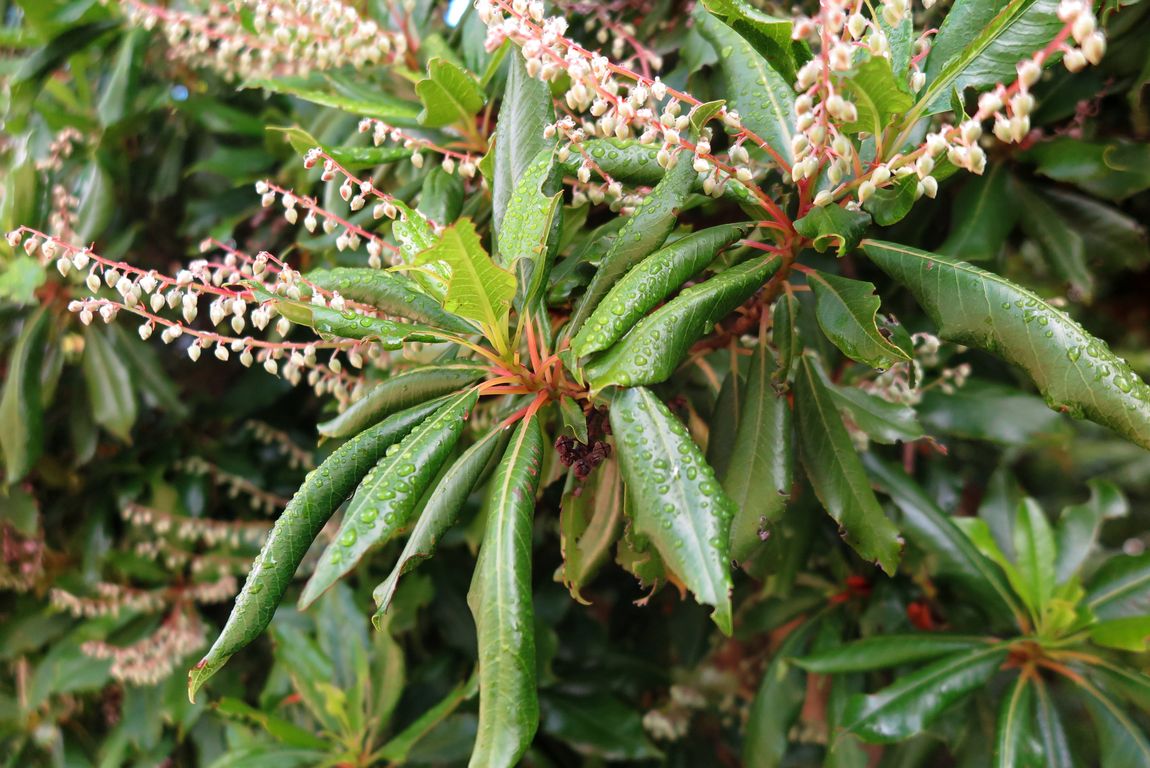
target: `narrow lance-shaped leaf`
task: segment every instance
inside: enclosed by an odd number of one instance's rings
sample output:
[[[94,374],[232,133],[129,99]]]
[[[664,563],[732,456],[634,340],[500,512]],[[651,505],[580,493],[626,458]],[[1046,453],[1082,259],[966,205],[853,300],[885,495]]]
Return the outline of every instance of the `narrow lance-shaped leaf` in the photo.
[[[47,308],[41,308],[26,320],[9,358],[7,372],[0,401],[0,447],[3,451],[7,481],[10,485],[21,479],[38,459],[43,447],[43,409],[41,399],[41,368],[49,325]]]
[[[624,486],[617,461],[608,461],[597,470],[586,484],[576,485],[564,495],[560,516],[560,527],[563,561],[556,574],[556,580],[561,580],[575,599],[584,604],[589,603],[581,596],[581,589],[593,579],[600,567],[609,560],[611,552],[622,533],[624,505]]]
[[[496,239],[497,262],[504,268],[513,272],[517,276],[519,300],[529,306],[538,296],[543,287],[558,247],[558,236],[563,217],[562,194],[558,191],[547,195],[543,188],[551,178],[554,164],[554,147],[547,146],[539,152],[517,180]]]
[[[554,143],[544,137],[544,128],[555,120],[553,102],[548,84],[527,73],[524,57],[517,47],[513,47],[508,60],[508,77],[496,124],[493,177],[491,181],[494,226],[497,236],[501,236],[502,223],[513,191],[523,172],[544,147]]]
[[[415,90],[423,106],[418,118],[421,125],[428,127],[441,127],[451,125],[463,125],[469,122],[483,106],[485,101],[482,89],[470,73],[447,59],[435,57],[428,62],[427,68],[428,76],[415,84]]]
[[[109,329],[104,328],[85,328],[85,343],[82,367],[93,415],[96,422],[121,439],[128,441],[137,415],[137,405],[128,368],[113,348]]]
[[[1024,593],[1037,615],[1041,615],[1054,590],[1055,584],[1055,566],[1056,554],[1053,534],[1043,511],[1034,499],[1026,498],[1017,509],[1013,531],[1013,539],[1015,555],[1015,564]]]
[[[898,362],[909,361],[909,355],[886,339],[879,331],[876,316],[881,304],[873,284],[821,272],[812,272],[807,277],[816,299],[816,316],[820,326],[828,338],[848,357],[878,369],[886,369]]]
[[[801,353],[802,347],[798,332],[798,322],[799,302],[792,292],[786,291],[777,300],[772,311],[771,341],[778,354],[779,366],[775,373],[776,380],[781,383],[789,382],[794,369],[795,360]]]
[[[770,62],[784,80],[790,82],[796,79],[796,64],[801,64],[811,57],[804,43],[792,39],[793,21],[788,18],[777,18],[764,12],[745,0],[704,0],[703,5],[706,9],[743,37],[766,61]]]
[[[327,437],[340,438],[349,437],[394,412],[428,400],[457,391],[483,376],[485,369],[482,365],[468,361],[457,361],[418,368],[396,374],[375,385],[362,397],[353,403],[341,414],[330,420],[317,425],[319,433]]]
[[[293,96],[312,103],[367,117],[374,117],[400,127],[416,126],[420,106],[395,98],[375,88],[370,94],[361,92],[353,94],[343,92],[330,78],[280,77],[282,78],[249,80],[243,84],[243,88],[259,88],[273,92]]]
[[[1001,703],[996,727],[995,764],[999,768],[1041,768],[1043,764],[1034,732],[1033,702],[1034,692],[1030,674],[1020,674],[1004,693]]]
[[[787,749],[791,728],[801,709],[806,693],[806,677],[791,658],[805,649],[815,631],[826,618],[825,610],[805,621],[788,634],[768,665],[750,709],[743,755],[745,765],[757,768],[779,768],[783,763]]]
[[[1135,556],[1117,555],[1108,559],[1093,576],[1090,582],[1086,602],[1095,615],[1101,618],[1119,618],[1129,616],[1150,614],[1150,551]]]
[[[1128,505],[1120,489],[1109,481],[1096,478],[1088,481],[1091,494],[1089,501],[1064,508],[1056,527],[1057,579],[1058,584],[1065,583],[1077,573],[1095,545],[1104,520],[1125,516],[1128,512]]]
[[[1009,177],[1006,163],[996,163],[989,166],[982,176],[972,176],[966,181],[954,204],[951,230],[947,239],[939,248],[940,253],[967,261],[990,261],[998,255],[1017,219],[1017,208],[1010,199]]]
[[[975,266],[897,244],[869,240],[862,243],[866,255],[893,278],[907,287],[938,326],[941,338],[992,352],[1027,371],[1052,408],[1104,424],[1143,448],[1150,448],[1150,388],[1100,341],[1066,315],[1030,291]]]
[[[1150,764],[1150,742],[1144,732],[1123,705],[1089,682],[1085,681],[1078,686],[1085,694],[1083,698],[1095,722],[1095,732],[1101,747],[1101,768],[1123,768]]]
[[[1005,647],[991,646],[982,650],[955,654],[899,679],[892,685],[875,694],[852,696],[842,717],[843,728],[870,742],[883,743],[899,741],[919,733],[949,707],[971,691],[984,685],[995,675],[1008,653]]]
[[[323,289],[339,292],[343,298],[370,305],[389,315],[403,317],[441,329],[458,333],[474,333],[474,327],[442,308],[439,302],[419,289],[414,281],[402,274],[371,268],[341,268],[314,270],[306,274],[307,282]]]
[[[396,414],[363,432],[334,451],[317,469],[310,473],[281,514],[255,560],[224,628],[208,652],[189,674],[189,697],[193,699],[198,689],[226,663],[229,658],[261,634],[268,625],[294,574],[313,541],[338,507],[345,500],[367,472],[391,446],[438,409],[442,403],[433,401]]]
[[[829,392],[823,384],[823,378],[816,369],[818,363],[812,355],[804,354],[799,361],[795,385],[795,403],[800,451],[803,465],[817,496],[830,515],[839,523],[844,539],[864,558],[876,563],[890,575],[896,570],[902,543],[896,528],[885,515],[875,496],[863,467]]]
[[[992,641],[987,638],[926,633],[909,635],[883,635],[864,638],[847,644],[821,650],[795,660],[798,665],[811,672],[822,674],[838,674],[870,671],[911,664],[950,655],[984,648]]]
[[[736,562],[743,563],[762,546],[763,538],[782,514],[790,494],[793,477],[794,447],[791,408],[786,395],[776,390],[774,385],[775,361],[763,334],[751,360],[742,407],[730,459],[721,476],[723,487],[737,507],[730,531],[731,555]]]
[[[594,391],[613,385],[626,386],[648,385],[664,381],[672,375],[696,341],[712,330],[714,325],[752,296],[779,267],[781,260],[776,256],[765,256],[740,264],[683,291],[675,298],[641,320],[629,334],[586,366],[586,373]]]
[[[610,423],[616,437],[619,466],[631,501],[631,521],[636,533],[650,540],[662,558],[702,604],[714,606],[712,620],[728,635],[731,631],[731,580],[729,564],[729,530],[734,511],[733,502],[728,498],[686,428],[653,393],[642,387],[621,390],[612,401]]]
[[[1040,676],[1036,676],[1033,683],[1035,689],[1034,704],[1038,737],[1041,743],[1040,752],[1045,761],[1045,768],[1072,768],[1076,765],[1061,718],[1055,706],[1053,698],[1046,683]]]
[[[378,624],[389,607],[401,577],[415,568],[419,563],[433,555],[439,541],[447,530],[454,525],[468,498],[484,477],[498,450],[504,446],[509,433],[503,427],[495,427],[471,446],[457,459],[440,479],[427,499],[396,563],[388,577],[375,588],[373,597],[378,609],[372,620]]]
[[[748,234],[755,225],[751,223],[722,225],[701,230],[675,241],[648,256],[614,285],[571,342],[575,355],[581,357],[606,349],[616,342],[646,314],[714,260],[719,251]]]
[[[576,334],[603,298],[621,277],[644,258],[661,246],[674,227],[679,209],[685,202],[696,174],[691,166],[690,157],[680,152],[675,165],[642,201],[618,233],[587,288],[568,326],[568,334]]]
[[[370,549],[387,541],[406,526],[423,493],[454,447],[478,398],[478,391],[473,388],[448,398],[436,413],[411,431],[398,445],[390,449],[363,479],[347,507],[340,529],[321,557],[300,598],[301,609],[309,605],[340,578],[350,571]]]
[[[412,341],[434,342],[442,339],[443,333],[427,326],[401,323],[345,309],[339,310],[306,302],[287,299],[260,288],[252,287],[253,293],[259,301],[270,303],[281,316],[294,323],[308,327],[320,334],[328,334],[344,338],[370,340],[389,350],[400,349],[406,343]]]
[[[486,505],[486,527],[468,598],[478,633],[480,698],[478,732],[469,765],[473,768],[512,768],[528,748],[538,727],[539,709],[537,697],[534,622],[531,583],[531,541],[535,495],[541,469],[544,440],[536,415],[521,421],[492,480]]]

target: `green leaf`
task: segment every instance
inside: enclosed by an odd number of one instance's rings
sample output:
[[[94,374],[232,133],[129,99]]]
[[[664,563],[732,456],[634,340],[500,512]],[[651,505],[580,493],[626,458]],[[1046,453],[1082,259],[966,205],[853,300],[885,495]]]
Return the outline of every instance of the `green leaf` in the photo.
[[[486,475],[496,455],[506,444],[507,430],[497,426],[468,448],[439,479],[423,506],[401,553],[388,577],[375,588],[373,595],[377,610],[373,620],[378,624],[389,608],[401,577],[415,568],[424,560],[431,557],[443,536],[456,522],[468,498]]]
[[[452,125],[467,125],[483,107],[485,100],[483,92],[475,78],[464,69],[443,58],[435,57],[429,61],[427,67],[428,77],[416,83],[415,90],[424,108],[418,115],[418,122],[425,127],[437,128]]]
[[[582,484],[577,484],[564,495],[561,506],[559,523],[563,561],[556,573],[556,580],[562,581],[577,601],[588,604],[581,594],[581,589],[591,582],[603,564],[609,560],[612,550],[622,533],[624,505],[624,486],[617,461],[608,461],[595,471],[591,479]]]
[[[524,58],[518,47],[513,46],[508,58],[507,82],[499,110],[496,125],[493,178],[489,179],[492,192],[492,207],[495,231],[499,233],[513,191],[528,166],[544,148],[552,145],[553,141],[544,138],[544,128],[555,120],[552,98],[548,84],[527,74]]]
[[[439,725],[463,703],[473,698],[478,690],[478,677],[473,675],[469,680],[459,685],[438,703],[419,717],[402,731],[387,741],[374,756],[398,765],[408,760],[411,752],[419,742]]]
[[[394,415],[357,436],[337,449],[315,470],[309,474],[281,514],[255,560],[224,628],[208,652],[189,674],[188,686],[189,698],[193,700],[198,689],[223,666],[229,658],[259,636],[268,625],[294,574],[314,540],[334,512],[387,450],[443,404],[432,401]]]
[[[924,633],[905,635],[884,635],[864,638],[850,643],[817,651],[795,660],[796,664],[810,672],[820,674],[839,674],[870,671],[913,664],[944,656],[983,649],[991,642],[988,638]]]
[[[871,56],[856,66],[852,74],[843,81],[844,96],[854,103],[857,109],[858,120],[841,127],[848,134],[865,133],[875,137],[881,137],[885,128],[893,122],[891,117],[906,112],[914,105],[914,99],[906,92],[893,73],[890,61],[882,56]]]
[[[484,249],[471,220],[464,218],[444,230],[436,244],[419,254],[417,265],[443,263],[451,269],[446,285],[444,309],[479,324],[487,337],[499,349],[506,347],[506,323],[516,288],[515,276],[494,264]]]
[[[110,70],[97,106],[97,114],[102,125],[107,127],[120,121],[128,108],[130,99],[134,97],[137,89],[135,60],[141,43],[145,38],[143,29],[129,29],[123,37],[113,65]]]
[[[533,304],[546,283],[559,243],[559,232],[563,218],[562,193],[546,194],[543,190],[552,177],[555,152],[553,147],[546,146],[523,171],[508,202],[504,218],[497,232],[496,261],[500,266],[516,274],[521,299],[525,307]]]
[[[1023,392],[1013,387],[972,379],[961,388],[949,394],[933,390],[926,391],[917,409],[919,417],[929,432],[965,440],[985,441],[1010,446],[1022,446],[1046,441],[1063,433],[1068,425],[1062,417],[1048,408],[1041,398]],[[1001,419],[1002,413],[1011,413],[1011,419]]]
[[[955,201],[952,211],[950,234],[937,251],[941,254],[969,262],[991,261],[997,257],[1016,222],[1018,209],[1010,198],[1010,181],[1006,163],[992,163],[980,177],[972,175],[965,183]]]
[[[4,457],[6,482],[10,485],[22,479],[36,462],[43,450],[43,408],[41,384],[42,366],[50,326],[48,308],[40,308],[25,321],[7,362],[7,369],[0,399],[0,447]]]
[[[873,284],[813,270],[807,277],[816,299],[816,316],[820,326],[828,338],[848,357],[877,369],[885,370],[899,362],[910,361],[909,356],[880,333],[877,322],[877,314],[881,304]]]
[[[881,226],[891,226],[906,217],[910,212],[915,202],[919,180],[913,173],[895,178],[889,185],[876,190],[862,207],[871,214],[875,223]]]
[[[311,103],[340,110],[357,115],[377,118],[401,127],[418,125],[417,116],[421,113],[418,106],[376,90],[369,93],[359,90],[352,93],[347,89],[341,89],[339,82],[329,77],[281,77],[273,79],[258,79],[245,82],[242,88],[257,88],[298,98]]]
[[[807,678],[794,663],[793,657],[805,649],[815,631],[826,618],[825,612],[820,612],[788,633],[766,669],[750,709],[743,752],[744,765],[760,768],[780,768],[788,751],[791,730],[806,697]]]
[[[703,6],[712,14],[744,38],[766,61],[770,62],[784,80],[792,83],[796,78],[796,68],[810,58],[810,53],[804,44],[792,39],[793,23],[791,19],[774,17],[755,7],[745,0],[703,0]]]
[[[559,398],[559,411],[564,430],[574,437],[577,441],[586,445],[590,442],[588,434],[587,419],[582,407],[579,402],[572,397],[564,395]]]
[[[933,559],[933,573],[944,579],[953,579],[962,590],[970,595],[970,602],[992,616],[1013,616],[1017,622],[1025,616],[1024,609],[1016,601],[1004,577],[942,509],[900,468],[868,455],[866,463],[868,470],[885,493],[891,497],[901,513],[900,528],[913,545],[929,554]]]
[[[325,437],[340,438],[350,437],[395,412],[428,400],[457,391],[485,375],[485,367],[465,360],[417,368],[390,376],[370,389],[362,398],[352,403],[342,414],[318,425],[318,432]]]
[[[1056,548],[1058,559],[1056,566],[1058,584],[1066,583],[1077,573],[1096,544],[1103,522],[1108,519],[1127,516],[1128,505],[1120,489],[1109,481],[1096,478],[1088,481],[1091,493],[1090,498],[1086,503],[1069,506],[1063,509],[1056,530]]]
[[[786,291],[777,300],[772,311],[771,340],[778,354],[779,365],[775,375],[778,382],[783,383],[788,382],[792,377],[795,363],[802,350],[802,344],[798,334],[798,324],[799,302],[792,292]]]
[[[1026,497],[1017,508],[1013,533],[1016,567],[1020,580],[1020,593],[1033,608],[1036,615],[1041,615],[1053,594],[1055,583],[1055,567],[1056,553],[1053,534],[1045,514],[1036,501]]]
[[[443,309],[437,301],[421,291],[415,282],[399,273],[370,268],[335,268],[310,271],[306,276],[308,283],[330,291],[338,291],[343,298],[373,306],[389,315],[403,317],[438,328],[458,333],[473,333],[474,327]]]
[[[867,255],[891,277],[908,288],[938,326],[941,338],[992,352],[1026,371],[1053,408],[1104,424],[1143,448],[1150,448],[1150,388],[1101,341],[1089,334],[1071,318],[1031,292],[1000,277],[963,262],[954,262],[930,253],[890,243],[866,240],[862,246]]]
[[[888,743],[903,740],[919,733],[947,709],[968,693],[984,685],[993,677],[1008,654],[1008,650],[1000,646],[990,646],[974,652],[964,652],[945,658],[911,674],[900,677],[895,683],[875,694],[853,696],[848,703],[842,719],[843,728],[871,743]]]
[[[1124,707],[1090,683],[1085,682],[1078,686],[1086,695],[1082,697],[1095,723],[1095,729],[1101,748],[1101,759],[1100,768],[1123,768],[1150,764],[1150,743],[1142,730],[1126,711]]]
[[[731,634],[731,580],[729,564],[729,529],[735,507],[714,477],[713,471],[683,425],[651,391],[641,387],[618,391],[612,403],[609,420],[616,439],[619,466],[631,501],[631,520],[636,533],[650,540],[665,563],[673,570],[701,604],[715,606],[711,617],[724,634]]]
[[[87,327],[84,334],[85,341],[82,368],[93,417],[98,424],[125,442],[130,442],[131,430],[137,415],[137,404],[134,396],[130,371],[113,347],[109,329],[100,327]]]
[[[1073,768],[1076,764],[1060,717],[1046,683],[1040,676],[1036,676],[1033,681],[1035,692],[1035,715],[1040,743],[1040,753],[1046,761],[1046,768]]]
[[[5,262],[3,271],[0,271],[0,297],[18,305],[28,305],[38,303],[36,292],[46,281],[47,275],[45,267],[41,265],[37,259],[21,254]]]
[[[1085,603],[1098,618],[1105,619],[1150,614],[1150,551],[1136,556],[1116,555],[1109,558],[1091,578]]]
[[[442,339],[443,334],[435,329],[427,326],[397,322],[353,311],[349,309],[339,310],[302,301],[291,300],[269,292],[252,284],[251,289],[258,301],[271,303],[279,314],[291,322],[308,327],[320,334],[326,334],[349,339],[362,339],[377,342],[382,348],[393,350],[402,348],[405,343],[412,341],[434,342]]]
[[[258,725],[277,741],[292,747],[323,750],[329,744],[308,730],[277,716],[251,706],[242,700],[230,697],[225,697],[219,701],[215,708],[217,712],[225,718]]]
[[[896,570],[901,548],[897,529],[886,517],[871,488],[865,472],[828,389],[823,385],[823,376],[814,357],[807,353],[800,359],[795,384],[795,403],[800,453],[803,465],[817,496],[829,514],[839,523],[841,536],[865,559],[874,562],[890,575]]]
[[[1107,647],[1134,652],[1142,652],[1147,650],[1147,642],[1150,638],[1150,616],[1134,616],[1107,620],[1092,625],[1089,630],[1090,638],[1096,644]]]
[[[1001,82],[1010,83],[1017,77],[1015,69],[1021,51],[1029,52],[1041,50],[1064,25],[1056,16],[1057,0],[958,0],[948,12],[934,40],[925,68],[927,83],[907,123],[908,127],[920,117],[949,110],[950,93],[955,90],[961,92],[970,87],[980,88]]]
[[[999,711],[996,728],[995,753],[995,765],[999,768],[1041,768],[1045,765],[1034,730],[1033,706],[1034,688],[1030,675],[1020,674],[1004,692]]]
[[[73,237],[76,242],[90,243],[103,234],[115,211],[116,194],[113,182],[107,170],[98,161],[94,160],[86,165],[77,182],[79,202],[77,206]]]
[[[801,235],[811,240],[814,248],[820,252],[824,252],[833,244],[836,248],[836,253],[840,257],[857,246],[862,236],[871,222],[871,216],[864,211],[850,210],[834,204],[814,207],[803,217],[794,222],[795,230]]]
[[[1150,187],[1150,152],[1144,143],[1117,141],[1090,141],[1068,137],[1056,137],[1037,144],[1026,152],[1024,158],[1037,164],[1037,172],[1056,181],[1070,183],[1095,196],[1114,201],[1121,201]]]
[[[628,217],[603,258],[568,326],[568,334],[576,334],[604,297],[624,274],[663,244],[675,225],[679,210],[687,199],[691,184],[696,175],[687,156],[680,153],[677,163],[639,204],[632,215]]]
[[[914,408],[898,403],[893,403],[851,386],[837,386],[825,381],[840,411],[872,440],[886,444],[898,442],[910,442],[924,437],[924,432],[918,421]]]
[[[595,691],[579,695],[557,691],[548,691],[543,700],[543,715],[542,728],[545,733],[564,742],[581,755],[606,761],[651,760],[662,756],[646,736],[640,709],[628,705],[606,691]]]
[[[793,481],[794,445],[791,408],[786,395],[774,389],[775,360],[763,334],[752,358],[730,459],[720,476],[723,487],[737,509],[731,525],[730,540],[731,558],[743,564],[762,547],[763,538],[782,515],[790,495]]]
[[[536,684],[535,640],[531,582],[532,529],[536,490],[541,470],[544,440],[536,415],[521,421],[494,475],[486,505],[486,527],[467,601],[475,621],[478,636],[480,701],[478,733],[469,765],[473,768],[510,768],[517,764],[534,737],[539,718]]]
[[[1086,249],[1084,239],[1043,195],[1023,184],[1014,184],[1013,192],[1019,206],[1020,218],[1023,230],[1029,238],[1040,245],[1055,273],[1069,285],[1073,296],[1086,303],[1091,303],[1094,293],[1094,279],[1086,261]]]
[[[456,444],[478,398],[478,391],[473,388],[448,398],[435,414],[416,427],[394,448],[389,450],[363,479],[348,505],[338,532],[321,557],[300,598],[300,609],[305,608],[338,580],[352,570],[371,549],[386,542],[407,526],[414,510],[422,495]]]
[[[725,100],[720,99],[699,104],[693,107],[689,113],[690,124],[692,128],[696,133],[701,132],[708,122],[717,117],[726,104]]]
[[[784,77],[743,37],[701,8],[697,8],[693,16],[700,34],[718,51],[723,80],[723,92],[731,108],[739,114],[743,126],[764,140],[776,154],[789,164],[794,159],[791,144],[795,124],[794,93],[790,79]],[[787,67],[786,59],[775,59],[783,69]]]
[[[707,267],[721,250],[747,235],[753,227],[753,223],[721,225],[700,230],[677,240],[646,257],[613,286],[572,340],[571,347],[576,357],[582,357],[606,349],[623,337],[640,319],[674,292],[684,283]]]
[[[712,330],[713,326],[750,298],[779,267],[781,262],[776,255],[752,259],[682,291],[678,296],[638,322],[622,340],[588,364],[585,370],[593,392],[613,385],[626,386],[647,385],[664,381],[673,374],[694,343]]]

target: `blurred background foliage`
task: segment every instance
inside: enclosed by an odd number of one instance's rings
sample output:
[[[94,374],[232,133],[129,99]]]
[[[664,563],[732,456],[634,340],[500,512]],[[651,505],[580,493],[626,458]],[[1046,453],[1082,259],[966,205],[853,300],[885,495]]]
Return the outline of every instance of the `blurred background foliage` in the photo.
[[[475,633],[464,599],[481,525],[456,527],[436,558],[405,580],[385,632],[372,631],[362,609],[382,570],[339,587],[306,615],[282,607],[270,635],[220,673],[216,700],[187,703],[184,672],[225,619],[235,588],[273,516],[327,447],[316,447],[315,426],[330,405],[261,371],[187,357],[114,325],[82,326],[66,309],[74,280],[8,249],[0,262],[0,433],[6,476],[0,502],[0,763],[11,766],[457,765],[466,762],[476,725],[474,686]],[[862,689],[862,677],[809,679],[779,664],[787,655],[877,633],[981,627],[967,595],[935,589],[929,558],[913,552],[893,580],[858,566],[824,516],[806,515],[779,571],[764,582],[740,581],[735,637],[719,637],[703,609],[669,589],[646,600],[630,573],[607,567],[576,606],[553,576],[559,566],[558,513],[537,515],[534,577],[543,721],[528,763],[537,766],[624,764],[740,765],[745,742],[761,741],[763,765],[865,765],[880,752],[829,748],[828,726],[846,694]],[[0,0],[1,230],[25,223],[96,246],[106,256],[165,271],[195,255],[207,236],[278,249],[304,266],[338,262],[329,236],[294,240],[251,192],[252,182],[271,175],[304,186],[299,156],[282,129],[299,127],[322,142],[342,143],[355,132],[355,117],[286,96],[239,88],[218,74],[168,58],[160,36],[125,25],[121,13],[91,0]],[[1110,48],[1103,65],[1071,78],[1059,70],[1039,87],[1037,123],[1058,141],[1033,148],[999,146],[987,174],[944,183],[939,202],[902,221],[889,239],[939,251],[974,248],[994,271],[1091,306],[1088,325],[1144,376],[1150,373],[1150,261],[1143,222],[1149,221],[1150,3],[1111,3]],[[928,392],[917,412],[938,449],[904,453],[937,505],[957,516],[991,515],[1025,493],[1051,511],[1085,501],[1091,480],[1114,500],[1100,539],[1108,552],[1142,555],[1150,521],[1150,455],[1105,430],[1051,412],[1004,363],[947,344],[939,365],[974,361],[979,376],[954,395]],[[690,83],[700,99],[718,91],[704,68],[717,54],[685,24],[677,2],[617,3],[617,12],[668,59],[671,85]],[[996,699],[993,691],[931,733],[881,754],[882,765],[940,765],[941,743],[959,744],[954,763],[985,766],[975,745]],[[420,0],[409,16],[424,44],[412,65],[456,46],[473,71],[483,71],[482,33],[469,13],[457,28],[445,24],[443,5]],[[376,171],[399,194],[415,194],[428,175],[406,165]],[[912,331],[931,329],[907,295],[889,306]],[[362,9],[386,25],[395,4],[371,0]],[[557,510],[560,488],[553,484],[539,508]],[[465,205],[446,176],[444,204]],[[809,615],[821,617],[802,634],[790,630]],[[752,706],[761,686],[771,711]],[[847,258],[843,273],[871,271]]]

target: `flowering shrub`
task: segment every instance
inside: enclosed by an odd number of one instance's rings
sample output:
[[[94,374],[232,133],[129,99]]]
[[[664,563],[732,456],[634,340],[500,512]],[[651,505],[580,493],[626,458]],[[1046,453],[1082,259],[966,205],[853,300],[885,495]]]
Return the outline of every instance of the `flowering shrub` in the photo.
[[[1150,447],[1150,386],[1097,335],[1089,307],[1114,272],[1146,265],[1145,233],[1137,219],[1150,178],[1140,97],[1146,77],[1130,65],[1148,25],[1141,5],[1096,9],[1082,0],[959,0],[946,7],[823,1],[788,19],[741,0],[654,4],[481,0],[448,23],[436,4],[274,0],[155,4],[129,0],[94,9],[85,31],[124,26],[124,41],[96,111],[108,138],[116,125],[102,108],[134,69],[137,42],[157,34],[151,61],[170,72],[265,93],[276,111],[269,148],[221,149],[213,171],[255,192],[181,231],[200,251],[175,271],[136,256],[140,239],[108,237],[108,216],[79,225],[91,179],[74,180],[72,154],[89,139],[74,126],[43,136],[4,193],[12,263],[59,273],[37,297],[72,314],[108,364],[134,341],[93,342],[118,319],[202,365],[228,361],[307,388],[329,408],[317,432],[336,444],[284,502],[241,476],[185,456],[176,469],[202,472],[279,513],[270,532],[257,520],[192,517],[135,496],[121,505],[125,522],[155,535],[133,546],[175,577],[153,590],[96,580],[84,594],[55,586],[52,604],[77,616],[165,613],[160,629],[128,645],[93,638],[80,647],[127,684],[155,684],[205,641],[201,606],[231,599],[244,543],[264,539],[221,632],[187,677],[190,699],[272,625],[281,655],[264,691],[307,705],[294,724],[228,697],[220,713],[263,727],[274,744],[241,742],[218,766],[280,753],[301,764],[418,761],[416,744],[447,721],[469,723],[463,751],[425,760],[483,765],[548,764],[548,738],[574,752],[627,761],[719,753],[722,763],[778,766],[816,749],[828,762],[868,760],[867,741],[894,764],[929,764],[943,753],[980,764],[1136,764],[1150,759],[1140,722],[1150,686],[1128,653],[1145,651],[1150,625],[1143,589],[1150,567],[1134,528],[1121,555],[1102,529],[1128,512],[1120,485],[1100,480],[1081,504],[1089,462],[1064,450],[1102,443],[1137,465]],[[719,630],[704,652],[663,636],[656,644],[678,667],[662,698],[629,708],[643,684],[580,690],[581,657],[552,626],[569,609],[548,596],[549,566],[574,601],[617,612],[690,594]],[[395,734],[388,731],[403,679],[389,663],[424,571],[462,539],[477,552],[465,599],[474,623],[476,669]],[[27,319],[11,354],[2,413],[13,428],[3,442],[9,483],[25,479],[37,463],[22,408],[40,410],[46,310]],[[1066,510],[1053,521],[1011,474],[1027,452],[1080,467],[1026,488]],[[379,643],[366,640],[361,618],[346,619],[355,650],[332,648],[342,610],[367,603],[339,582],[371,585]],[[46,70],[31,56],[10,84],[11,116],[23,120]],[[325,598],[315,626],[282,605],[298,571],[310,574],[297,600],[301,611]],[[312,458],[273,427],[262,427],[298,470]],[[45,181],[54,184],[48,216],[19,203]],[[1132,87],[1128,116],[1108,121],[1119,83]],[[941,717],[962,707],[979,713],[998,696],[1003,705],[986,718]],[[618,735],[596,733],[579,718],[619,719]],[[36,542],[12,564],[33,574],[39,568]],[[1065,727],[1063,717],[1086,708],[1093,728]],[[707,716],[722,736],[687,739]],[[477,694],[477,719],[455,712]],[[620,571],[632,585],[599,590]]]

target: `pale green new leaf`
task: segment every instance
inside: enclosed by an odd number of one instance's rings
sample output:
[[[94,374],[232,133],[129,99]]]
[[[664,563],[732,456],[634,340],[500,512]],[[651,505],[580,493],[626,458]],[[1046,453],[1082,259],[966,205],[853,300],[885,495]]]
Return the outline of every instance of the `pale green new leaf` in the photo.
[[[560,516],[561,549],[564,560],[556,574],[556,580],[562,580],[574,598],[585,605],[589,602],[581,595],[581,589],[593,579],[602,565],[610,559],[611,552],[622,532],[624,505],[624,486],[617,461],[608,461],[596,470],[586,482],[581,484],[569,483],[574,486],[563,496]]]
[[[464,69],[444,58],[434,57],[427,64],[428,77],[417,82],[415,86],[416,92],[423,106],[418,118],[421,125],[434,128],[467,123],[482,109],[485,101],[483,92],[475,78]]]
[[[513,45],[508,58],[508,76],[497,118],[492,177],[488,179],[492,190],[492,209],[495,233],[501,235],[502,224],[512,192],[527,167],[545,147],[550,146],[555,142],[544,137],[544,128],[555,120],[552,99],[548,84],[528,74],[522,53]]]
[[[635,533],[648,539],[655,547],[664,562],[675,572],[700,604],[713,605],[712,619],[726,635],[732,630],[729,531],[735,508],[685,427],[653,393],[642,387],[621,390],[614,398],[610,412],[611,427],[616,439],[619,465],[631,504],[631,520]]]
[[[1053,533],[1044,512],[1034,499],[1027,498],[1022,501],[1016,512],[1013,533],[1015,564],[1023,590],[1023,594],[1038,616],[1042,614],[1054,591],[1056,579],[1056,553]]]
[[[975,266],[898,244],[867,240],[861,245],[868,257],[894,279],[908,288],[938,327],[942,339],[989,351],[1022,368],[1032,378],[1052,408],[1104,424],[1143,448],[1150,448],[1150,388],[1100,340],[1091,335],[1067,315],[1028,290]]]
[[[314,270],[305,274],[309,284],[331,291],[338,291],[343,298],[372,306],[389,315],[402,317],[437,328],[458,333],[474,333],[474,327],[454,315],[445,311],[437,300],[422,292],[414,281],[402,274],[373,268],[340,267],[331,269]],[[415,250],[422,250],[432,244],[430,236],[425,245]]]
[[[486,506],[486,525],[478,559],[467,600],[476,624],[478,638],[480,698],[478,732],[469,765],[473,768],[512,768],[528,748],[538,727],[539,709],[536,688],[535,634],[531,584],[532,528],[536,494],[545,442],[536,415],[520,423],[492,479]]]
[[[995,768],[1042,768],[1043,763],[1037,736],[1034,731],[1035,720],[1033,712],[1034,687],[1030,676],[1024,674],[1018,676],[1003,694],[996,725]]]
[[[244,83],[243,88],[258,88],[295,97],[319,105],[333,108],[357,115],[381,119],[393,125],[412,126],[417,124],[416,119],[419,113],[419,107],[376,90],[369,94],[358,91],[352,93],[338,81],[331,78],[311,77],[280,77],[282,78],[252,80]]]
[[[541,291],[558,247],[558,236],[563,217],[562,193],[546,194],[543,189],[551,178],[554,165],[555,151],[551,146],[543,148],[523,171],[517,180],[496,238],[496,263],[516,275],[521,300],[526,307],[533,303]]]
[[[894,74],[889,59],[879,56],[872,56],[855,67],[851,75],[844,80],[844,95],[854,103],[857,109],[858,120],[841,127],[847,133],[866,133],[872,136],[880,137],[894,115],[900,114],[913,107],[914,99],[900,85]]]

